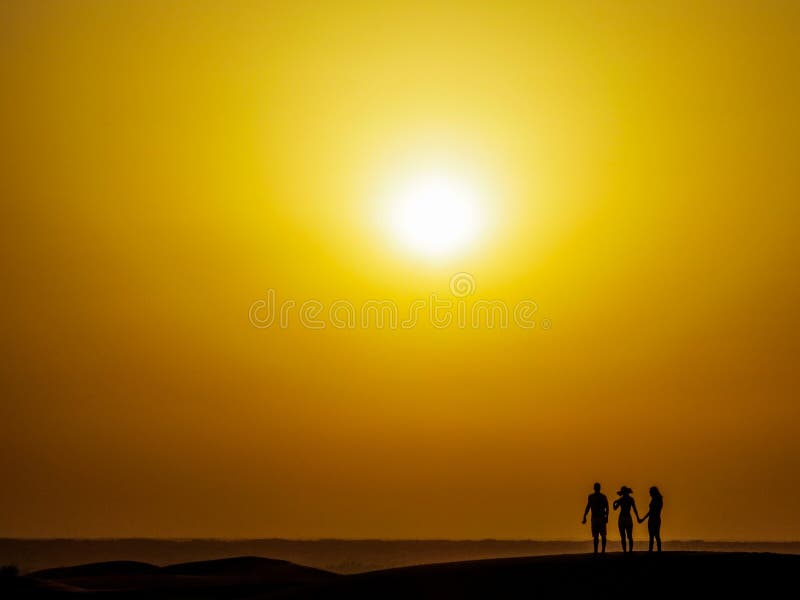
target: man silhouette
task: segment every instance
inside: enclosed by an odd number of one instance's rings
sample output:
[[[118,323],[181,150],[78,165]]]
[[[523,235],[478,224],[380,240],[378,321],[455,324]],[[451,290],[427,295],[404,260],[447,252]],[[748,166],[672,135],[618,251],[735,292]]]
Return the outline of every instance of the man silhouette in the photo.
[[[592,514],[591,519],[591,528],[595,555],[598,551],[598,537],[602,538],[602,552],[605,553],[606,546],[607,526],[609,511],[609,504],[606,496],[600,492],[601,487],[600,483],[594,483],[594,492],[588,496],[588,501],[584,513],[582,523],[586,525],[586,517],[590,510]]]

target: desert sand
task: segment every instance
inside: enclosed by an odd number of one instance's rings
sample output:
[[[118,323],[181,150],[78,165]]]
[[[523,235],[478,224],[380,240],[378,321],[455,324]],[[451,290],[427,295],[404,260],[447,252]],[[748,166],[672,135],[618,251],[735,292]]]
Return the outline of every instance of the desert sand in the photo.
[[[719,597],[730,594],[764,597],[791,588],[800,572],[800,556],[768,553],[667,552],[660,554],[641,552],[626,555],[615,553],[597,556],[587,554],[494,559],[415,566],[344,575],[267,558],[243,557],[160,566],[134,561],[115,561],[44,570],[14,577],[3,577],[3,592],[13,597],[65,597],[86,594],[106,598],[320,598],[570,598],[574,597],[627,598],[694,598]]]

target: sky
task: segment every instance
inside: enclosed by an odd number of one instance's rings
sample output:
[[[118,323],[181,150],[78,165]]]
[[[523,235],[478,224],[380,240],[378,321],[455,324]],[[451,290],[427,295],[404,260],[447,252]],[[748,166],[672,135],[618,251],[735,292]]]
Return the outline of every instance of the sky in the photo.
[[[588,538],[580,519],[594,480],[611,496],[625,483],[643,509],[650,484],[664,493],[664,539],[800,540],[800,470],[798,221],[800,217],[800,8],[796,2],[435,2],[4,1],[0,2],[0,175],[2,267],[0,393],[0,537]],[[409,180],[439,172],[480,197],[480,234],[455,252],[435,257],[412,251],[391,236],[390,200]],[[334,326],[328,309],[336,300],[357,308],[374,300],[394,302],[401,312],[432,295],[472,310],[473,302],[534,303],[533,327],[459,326],[439,327],[424,316],[410,327]],[[285,323],[266,324],[270,294],[296,302]],[[455,273],[470,285],[467,293],[450,285]]]

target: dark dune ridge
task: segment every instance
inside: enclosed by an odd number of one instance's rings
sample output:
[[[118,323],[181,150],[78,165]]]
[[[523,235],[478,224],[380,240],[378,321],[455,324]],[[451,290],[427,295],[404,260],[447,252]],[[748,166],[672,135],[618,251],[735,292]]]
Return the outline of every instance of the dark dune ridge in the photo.
[[[151,564],[137,561],[108,561],[100,563],[95,563],[66,567],[61,567],[39,570],[35,574],[38,579],[57,580],[69,578],[109,576],[134,576],[151,574],[159,571],[159,567]]]
[[[324,587],[289,590],[271,597],[299,599],[325,597],[358,598],[406,598],[423,599],[446,598],[636,598],[714,598],[726,596],[762,598],[794,589],[800,570],[800,555],[670,552],[659,555],[614,553],[598,557],[586,554],[487,560],[408,567],[344,577]]]
[[[91,592],[93,596],[121,598],[246,598],[295,587],[328,582],[341,576],[336,574],[279,560],[248,556],[177,564],[163,567],[134,561],[112,561],[37,571],[17,578],[6,578],[2,583],[5,592],[11,591],[13,596],[47,596]]]
[[[347,574],[416,565],[445,562],[461,562],[471,560],[565,554],[577,554],[591,551],[592,541],[480,540],[358,540],[324,539],[318,540],[250,539],[233,540],[205,539],[169,540],[161,539],[24,539],[0,538],[0,564],[16,564],[23,573],[68,565],[112,561],[136,561],[160,566],[232,557],[255,556],[274,558],[338,573]],[[669,540],[664,543],[664,550],[682,551],[767,552],[800,555],[800,542],[718,542]],[[609,540],[609,550],[619,550],[619,541]],[[637,550],[645,548],[646,541],[637,542]]]
[[[726,595],[764,597],[793,590],[800,571],[800,555],[761,553],[667,552],[659,555],[642,552],[625,555],[614,553],[598,557],[587,554],[495,559],[414,566],[349,575],[340,575],[273,559],[246,557],[179,564],[163,567],[128,561],[119,561],[45,570],[2,581],[4,595],[12,597],[65,597],[88,592],[103,598],[232,598],[269,600],[275,598],[309,599],[316,598],[511,598],[591,597],[608,598],[642,597],[653,598],[706,598]]]

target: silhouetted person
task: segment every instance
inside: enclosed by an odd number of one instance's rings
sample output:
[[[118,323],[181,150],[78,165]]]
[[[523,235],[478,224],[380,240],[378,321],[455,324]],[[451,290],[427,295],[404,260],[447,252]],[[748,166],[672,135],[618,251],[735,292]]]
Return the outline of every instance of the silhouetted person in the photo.
[[[638,521],[640,523],[649,518],[648,524],[649,542],[649,552],[653,552],[654,539],[656,540],[658,552],[661,552],[661,539],[660,535],[661,521],[661,514],[663,507],[663,497],[656,486],[652,486],[649,491],[651,498],[649,506],[649,511]]]
[[[600,492],[601,486],[599,483],[594,483],[594,492],[588,496],[588,501],[584,512],[582,524],[586,524],[586,517],[590,510],[592,514],[591,519],[591,527],[594,549],[596,555],[598,551],[598,537],[602,537],[602,552],[605,553],[606,546],[607,526],[609,511],[609,504],[606,496]]]
[[[632,534],[633,526],[633,520],[631,514],[631,508],[639,520],[639,515],[634,500],[631,495],[633,490],[625,485],[616,493],[621,497],[614,501],[613,506],[614,510],[620,509],[618,524],[620,534],[623,553],[626,553],[626,537],[629,545],[628,553],[633,551],[633,538]]]

